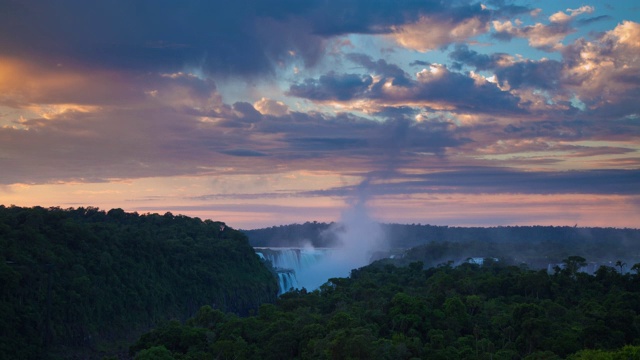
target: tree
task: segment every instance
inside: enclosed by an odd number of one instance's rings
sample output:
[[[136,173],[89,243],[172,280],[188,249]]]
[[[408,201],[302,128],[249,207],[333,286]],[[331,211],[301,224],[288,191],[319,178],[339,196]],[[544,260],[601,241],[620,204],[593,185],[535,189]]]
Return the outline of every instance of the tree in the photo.
[[[587,264],[586,259],[580,256],[576,256],[574,255],[562,260],[562,261],[565,265],[565,269],[568,274],[573,277],[575,277],[576,273],[578,272],[580,268],[585,267]]]
[[[172,353],[162,345],[158,346],[155,346],[141,351],[135,356],[135,360],[174,360]]]

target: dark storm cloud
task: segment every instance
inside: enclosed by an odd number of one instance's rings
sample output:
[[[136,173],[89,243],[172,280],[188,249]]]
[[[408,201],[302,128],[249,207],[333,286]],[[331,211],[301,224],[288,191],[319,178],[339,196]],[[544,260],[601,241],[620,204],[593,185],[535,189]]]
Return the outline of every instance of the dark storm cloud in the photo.
[[[21,2],[17,11],[2,17],[0,28],[0,44],[16,55],[47,55],[50,60],[59,62],[78,61],[112,67],[168,70],[201,63],[208,69],[219,66],[226,68],[233,67],[240,71],[266,71],[266,56],[258,44],[253,23],[240,2],[229,2],[223,9],[214,2],[203,2],[196,6],[189,2],[149,1],[130,2],[118,1],[92,3],[82,1],[64,0],[56,2],[41,1]],[[242,44],[242,53],[238,53],[235,44]]]
[[[331,1],[318,0],[310,2],[313,4],[304,9],[305,20],[312,24],[313,32],[324,36],[340,35],[349,33],[370,34],[390,33],[393,26],[401,25],[417,21],[422,16],[436,15],[457,22],[462,22],[471,18],[483,18],[486,22],[490,16],[511,16],[531,10],[530,8],[504,4],[496,5],[496,10],[484,11],[477,2],[465,0],[453,2],[446,2],[434,0],[417,1],[413,0],[393,0],[373,1],[365,0]]]
[[[0,4],[0,46],[6,54],[21,57],[44,57],[52,63],[87,63],[104,67],[169,71],[187,66],[201,68],[207,73],[256,75],[272,72],[276,63],[287,60],[288,52],[292,50],[302,57],[306,65],[313,65],[323,53],[324,39],[348,33],[374,34],[391,32],[391,27],[416,21],[423,14],[441,15],[461,21],[478,15],[479,7],[458,2],[454,5],[437,1],[373,1],[363,0],[341,1],[294,1],[288,0],[272,1],[250,0],[224,1],[129,1],[89,2],[76,0],[46,1],[5,1]]]

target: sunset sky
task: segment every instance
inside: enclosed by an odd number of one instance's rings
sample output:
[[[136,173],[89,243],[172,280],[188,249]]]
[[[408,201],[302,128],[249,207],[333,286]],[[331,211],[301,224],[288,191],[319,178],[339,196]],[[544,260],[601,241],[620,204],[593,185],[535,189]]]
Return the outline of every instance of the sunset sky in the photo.
[[[247,229],[306,221],[333,221],[357,199],[365,200],[372,217],[379,221],[460,226],[545,225],[640,227],[640,6],[637,1],[490,1],[312,0],[156,1],[0,0],[0,205],[119,208],[129,211],[183,214],[221,221],[235,228]]]

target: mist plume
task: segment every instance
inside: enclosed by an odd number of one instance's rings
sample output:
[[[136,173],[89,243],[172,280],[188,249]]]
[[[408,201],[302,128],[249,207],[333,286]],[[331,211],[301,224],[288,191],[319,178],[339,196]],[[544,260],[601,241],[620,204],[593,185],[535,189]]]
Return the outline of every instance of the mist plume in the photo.
[[[296,275],[300,285],[309,289],[315,289],[331,278],[349,276],[351,270],[370,264],[373,253],[387,249],[387,244],[383,230],[378,222],[371,218],[367,204],[368,198],[367,194],[369,179],[365,179],[357,188],[357,194],[350,202],[350,206],[341,213],[340,220],[328,229],[326,236],[333,236],[338,239],[339,245],[331,249],[325,257],[309,268]]]

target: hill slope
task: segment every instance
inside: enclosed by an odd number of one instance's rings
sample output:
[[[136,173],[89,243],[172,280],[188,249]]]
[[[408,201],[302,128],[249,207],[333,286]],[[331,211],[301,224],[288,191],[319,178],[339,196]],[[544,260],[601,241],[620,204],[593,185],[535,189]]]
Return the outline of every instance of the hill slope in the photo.
[[[93,208],[63,209],[25,208],[0,206],[0,334],[0,358],[42,358],[43,354],[80,349],[85,355],[87,350],[95,351],[106,345],[111,349],[115,342],[133,338],[161,321],[188,318],[204,305],[244,315],[262,303],[275,301],[278,288],[276,279],[262,264],[243,234],[228,227],[224,223],[183,216],[127,213],[118,208],[106,212]]]

